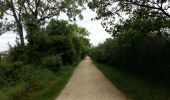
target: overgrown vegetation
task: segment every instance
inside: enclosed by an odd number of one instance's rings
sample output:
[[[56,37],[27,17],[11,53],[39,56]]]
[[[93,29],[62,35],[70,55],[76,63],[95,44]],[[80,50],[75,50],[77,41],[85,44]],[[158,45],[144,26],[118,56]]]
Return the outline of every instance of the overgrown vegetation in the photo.
[[[109,66],[101,64],[96,64],[96,65],[104,74],[107,78],[123,92],[124,92],[126,96],[130,99],[135,100],[169,100],[170,98],[170,90],[167,85],[163,84],[159,84],[159,83],[148,80],[142,79],[132,75],[130,75],[114,68],[113,66]]]
[[[113,38],[108,39],[102,44],[92,49],[91,55],[96,61],[107,64],[112,65],[129,73],[132,74],[145,78],[157,81],[158,82],[162,82],[169,83],[170,71],[170,61],[169,63],[170,57],[170,35],[169,28],[170,30],[169,21],[170,21],[169,17],[164,14],[166,13],[160,13],[163,12],[157,9],[156,11],[154,8],[147,7],[150,6],[151,6],[150,1],[146,2],[138,0],[131,0],[123,1],[115,0],[120,5],[117,5],[117,12],[118,13],[114,12],[115,15],[119,13],[120,13],[119,7],[123,12],[121,13],[126,13],[132,15],[125,19],[121,18],[120,19],[118,23],[112,23],[108,21],[110,21],[110,17],[113,17],[113,13],[108,15],[102,15],[104,13],[109,12],[108,6],[109,7],[114,7],[116,6],[107,5],[101,12],[97,12],[102,16],[98,16],[101,18],[105,20],[109,20],[103,25],[107,26],[107,30],[112,34]],[[102,9],[100,3],[97,7],[95,4],[101,2],[102,2],[102,0],[96,1],[96,3],[95,0],[91,4],[92,8],[96,9],[98,11]],[[164,5],[164,2],[158,3],[160,2],[152,1],[156,4],[152,6],[156,6],[161,5],[166,6],[168,5]],[[137,5],[132,4],[133,1],[138,4],[139,4],[148,5],[146,8],[145,6]],[[129,9],[127,5],[128,5],[133,9]],[[110,3],[113,3],[109,0],[107,1]]]
[[[64,68],[63,67],[61,71],[60,69],[60,71],[57,75],[56,79],[52,80],[48,82],[48,86],[46,86],[46,88],[42,90],[38,91],[40,92],[34,93],[34,92],[30,94],[26,94],[28,95],[28,98],[24,98],[23,96],[23,99],[30,100],[39,100],[37,99],[46,100],[54,100],[60,93],[66,84],[69,80],[69,79],[74,71],[74,69],[77,65],[77,63],[71,66],[68,66]]]
[[[27,93],[31,92],[36,92],[45,88],[50,88],[45,85],[51,84],[51,87],[57,90],[50,89],[52,94],[51,93],[49,98],[54,98],[55,94],[52,91],[58,93],[64,85],[70,76],[69,72],[71,65],[85,57],[90,47],[90,43],[87,37],[90,34],[85,29],[69,22],[62,20],[58,20],[52,19],[58,17],[61,13],[65,13],[68,17],[70,21],[76,20],[77,14],[80,19],[82,19],[81,11],[85,8],[83,4],[88,1],[66,0],[58,1],[50,0],[46,1],[42,0],[0,0],[0,35],[4,34],[9,31],[17,32],[18,37],[16,45],[14,47],[10,47],[9,55],[7,59],[0,62],[0,100],[19,100],[26,99],[23,96],[27,97]],[[62,75],[58,75],[62,70],[67,65]],[[26,34],[26,37],[24,37],[24,30]],[[27,45],[24,40],[27,40]],[[43,92],[50,92],[50,90]],[[57,85],[59,86],[52,86]],[[58,78],[61,77],[61,79]]]
[[[97,12],[97,16],[96,19],[102,19],[102,24],[106,29],[112,36],[112,38],[108,39],[103,43],[97,46],[92,48],[90,54],[93,59],[97,62],[106,64],[120,70],[128,75],[132,75],[140,79],[138,80],[134,79],[127,79],[127,81],[125,75],[121,75],[121,73],[117,75],[111,74],[107,76],[115,77],[115,79],[120,78],[120,81],[114,83],[118,86],[123,90],[124,85],[119,86],[125,82],[128,84],[134,84],[130,86],[131,89],[124,90],[131,96],[135,95],[134,96],[133,100],[151,100],[149,99],[157,100],[156,96],[150,95],[146,95],[146,98],[140,96],[137,91],[141,91],[142,94],[147,94],[146,90],[138,88],[140,85],[140,82],[144,82],[147,80],[153,81],[150,86],[146,86],[146,88],[152,87],[153,84],[155,84],[154,82],[166,85],[169,89],[168,84],[170,83],[169,79],[170,75],[170,61],[169,63],[170,57],[170,26],[169,21],[170,23],[169,11],[168,13],[169,5],[168,0],[109,0],[93,0],[89,4],[90,8]],[[154,93],[158,94],[159,91],[161,95],[158,95],[158,98],[161,99],[168,100],[169,98],[166,89],[156,88],[159,90],[153,90],[153,92],[149,88],[148,92]],[[123,81],[121,76],[125,77]],[[135,84],[131,83],[134,80]],[[115,71],[109,68],[111,70],[116,73]],[[139,95],[139,98],[135,97]],[[135,81],[140,81],[139,83]]]
[[[50,94],[46,98],[54,98],[58,93],[64,86],[71,75],[72,69],[71,71],[72,66],[71,65],[78,61],[86,55],[90,47],[89,41],[86,37],[89,33],[83,28],[78,26],[75,24],[71,24],[66,21],[60,20],[61,21],[52,19],[48,25],[44,28],[39,29],[34,35],[30,38],[31,42],[24,46],[17,42],[17,45],[15,47],[11,47],[9,56],[7,59],[0,62],[0,96],[1,100],[18,100],[27,99],[22,97],[24,96],[27,97],[27,93],[32,92],[43,91],[43,88],[49,90],[42,93]],[[48,87],[46,85],[48,84],[52,84]],[[37,95],[41,96],[41,93]],[[50,88],[51,90],[47,89]]]
[[[104,63],[109,65],[113,65],[113,66],[123,70],[124,71],[145,78],[154,80],[160,82],[160,81],[165,82],[169,82],[170,70],[169,66],[170,66],[169,60],[170,55],[169,50],[170,52],[170,41],[167,39],[161,39],[155,36],[149,36],[132,32],[128,32],[130,33],[123,33],[115,38],[113,39],[108,39],[102,44],[97,47],[92,49],[91,54],[92,57],[98,62]]]
[[[85,7],[83,4],[89,0],[67,0],[58,1],[50,0],[46,1],[40,0],[0,0],[0,35],[8,31],[16,31],[19,37],[16,46],[10,48],[9,56],[6,60],[0,61],[0,97],[3,100],[15,100],[22,99],[22,97],[26,92],[31,91],[33,92],[45,88],[45,84],[51,80],[55,80],[57,75],[56,75],[64,66],[71,65],[76,61],[78,61],[82,58],[87,55],[90,48],[89,40],[86,38],[89,33],[83,28],[65,21],[52,19],[52,18],[57,17],[62,13],[65,13],[71,21],[76,20],[76,17],[82,18],[81,12]],[[96,19],[102,19],[102,24],[105,28],[112,36],[112,37],[96,47],[91,48],[90,54],[93,59],[98,62],[114,66],[116,68],[127,73],[142,78],[140,79],[151,80],[160,83],[169,84],[170,70],[170,19],[169,6],[170,4],[168,0],[90,0],[88,6],[97,13]],[[26,38],[28,42],[26,45],[24,41],[24,29],[26,32]],[[10,22],[6,16],[11,16],[15,20]],[[165,99],[162,97],[160,96],[160,99]],[[51,21],[48,24],[47,21]]]

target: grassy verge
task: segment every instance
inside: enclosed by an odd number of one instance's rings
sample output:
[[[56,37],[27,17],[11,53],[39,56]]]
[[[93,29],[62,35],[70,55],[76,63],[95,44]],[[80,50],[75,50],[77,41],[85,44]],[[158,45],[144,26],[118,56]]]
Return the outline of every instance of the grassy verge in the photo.
[[[12,100],[17,99],[15,100],[20,99],[18,97],[23,94],[26,90],[26,87],[29,85],[24,82],[22,82],[18,84],[17,85],[8,87],[1,90],[0,91],[0,100]]]
[[[137,77],[129,75],[118,70],[112,67],[110,67],[106,65],[100,64],[96,64],[96,65],[104,74],[107,78],[123,92],[131,99],[134,100],[170,100],[170,91],[169,87],[166,86],[162,84],[158,84],[154,82],[152,82],[148,80],[140,79]]]
[[[4,87],[0,89],[0,100],[22,100],[23,95],[24,95],[29,91],[33,91],[33,90],[35,91],[45,87],[46,83],[51,79],[54,79],[56,77],[55,74],[54,74],[50,71],[46,69],[42,69],[38,68],[35,69],[29,66],[30,67],[24,67],[25,69],[20,72],[20,73],[23,77],[24,80],[25,77],[30,77],[25,79],[25,81],[23,80],[19,80],[15,81],[12,85],[12,82],[11,83],[7,83]],[[30,78],[30,80],[26,80],[26,79],[29,79]]]
[[[71,65],[73,66],[69,66],[63,67],[55,74],[48,70],[44,69],[39,69],[35,70],[35,72],[33,78],[34,78],[32,82],[28,81],[29,82],[23,81],[17,82],[16,85],[7,86],[1,89],[0,90],[0,100],[53,100],[57,97],[68,81],[72,74],[76,65]]]
[[[74,70],[74,67],[70,67],[72,66],[69,67],[64,69],[58,73],[57,78],[56,76],[55,80],[48,82],[47,87],[37,92],[29,94],[29,98],[24,99],[27,100],[54,100],[59,94],[65,86],[72,74]]]

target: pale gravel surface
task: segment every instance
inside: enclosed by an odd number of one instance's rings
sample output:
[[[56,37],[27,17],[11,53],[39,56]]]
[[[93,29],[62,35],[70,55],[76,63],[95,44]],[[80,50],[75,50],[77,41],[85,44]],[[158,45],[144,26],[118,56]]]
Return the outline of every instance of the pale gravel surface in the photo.
[[[85,60],[82,61],[75,70],[75,71],[69,82],[67,84],[63,91],[61,93],[55,100],[127,100],[125,95],[120,91],[104,76],[102,72],[97,69],[95,65],[94,65],[89,57],[86,57]]]

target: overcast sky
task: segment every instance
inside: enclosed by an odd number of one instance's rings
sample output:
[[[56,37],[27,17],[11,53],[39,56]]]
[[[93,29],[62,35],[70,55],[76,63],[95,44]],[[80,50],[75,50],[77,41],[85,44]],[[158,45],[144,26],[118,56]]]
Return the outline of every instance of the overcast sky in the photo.
[[[101,26],[100,21],[91,21],[91,18],[94,18],[96,15],[96,13],[91,11],[90,9],[85,10],[87,11],[83,11],[83,13],[82,13],[84,17],[84,19],[82,20],[77,20],[77,24],[81,26],[86,28],[90,33],[89,37],[90,41],[93,45],[97,45],[99,43],[103,42],[105,39],[110,37],[110,35],[106,32],[105,31],[103,27]],[[15,43],[16,39],[16,34],[12,33],[14,32],[9,32],[7,33],[6,33],[0,36],[0,51],[3,51],[8,50],[9,46],[8,44],[12,45],[12,47]],[[59,17],[61,18],[59,19],[67,19],[67,17],[63,15]]]

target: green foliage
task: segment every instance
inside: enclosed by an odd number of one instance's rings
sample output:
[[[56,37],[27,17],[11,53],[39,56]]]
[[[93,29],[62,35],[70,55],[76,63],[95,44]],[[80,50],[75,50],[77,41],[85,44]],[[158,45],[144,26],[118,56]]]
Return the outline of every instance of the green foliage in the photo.
[[[20,75],[24,75],[21,78],[25,80],[25,81],[19,81],[15,84],[11,85],[9,85],[0,89],[0,94],[1,100],[38,100],[36,99],[46,100],[46,99],[48,100],[55,99],[55,98],[61,91],[64,87],[67,82],[71,76],[74,69],[75,68],[71,66],[67,67],[61,69],[63,70],[61,70],[55,74],[48,70],[49,69],[35,68],[31,68],[31,66],[25,66],[27,67],[23,67],[23,71],[20,72]],[[29,76],[31,72],[32,73],[32,74],[30,77],[32,79],[28,79],[26,81],[25,78],[29,78]],[[32,71],[30,72],[30,69]],[[8,84],[10,83],[5,83]]]
[[[168,39],[161,38],[157,36],[137,33],[130,30],[126,33],[122,33],[115,38],[113,39],[108,40],[104,43],[95,48],[92,49],[91,55],[96,61],[104,63],[111,65],[113,65],[116,67],[132,74],[139,75],[137,76],[148,78],[153,80],[162,81],[166,82],[170,80],[168,79],[169,75],[169,66],[170,64],[168,60],[170,59],[170,54],[168,51],[170,50],[169,46],[170,44],[170,40]]]
[[[141,78],[133,76],[121,71],[114,68],[112,67],[114,66],[109,66],[101,64],[96,64],[97,67],[103,72],[105,76],[125,94],[129,99],[136,100],[168,100],[170,99],[170,90],[169,86],[165,84],[166,83],[161,84],[158,82],[154,82],[149,80],[145,80]]]
[[[135,2],[137,3],[133,5],[128,3],[132,3],[135,1],[124,1],[114,0],[118,3],[117,7],[118,5],[123,11],[127,12],[129,11],[130,16],[126,19],[121,19],[118,24],[111,21],[111,23],[105,23],[105,26],[108,27],[108,31],[112,34],[113,38],[107,40],[102,44],[92,49],[91,55],[96,61],[112,65],[129,73],[137,75],[141,77],[151,79],[151,80],[162,81],[166,83],[170,82],[168,78],[170,76],[169,72],[170,68],[169,69],[170,64],[168,60],[170,59],[170,52],[169,54],[170,48],[169,49],[170,43],[170,37],[169,28],[170,30],[169,22],[169,18],[170,17],[161,15],[159,11],[155,10],[152,8],[145,7],[141,7],[140,5],[135,5],[145,1],[138,0]],[[102,2],[106,5],[104,9],[106,9],[110,4],[112,7],[112,1],[108,0],[109,3]],[[113,15],[109,16],[100,16],[105,20],[111,20],[107,17],[112,17]],[[127,5],[132,5],[129,7],[135,6],[139,6],[139,7],[129,9]],[[119,8],[115,8],[116,12],[120,12]],[[100,10],[102,5],[99,5],[97,9]],[[143,5],[148,4],[149,0],[148,2],[141,4]],[[99,12],[97,12],[101,14],[103,11]],[[102,0],[97,1],[100,2],[104,0]],[[122,8],[123,4],[128,4],[123,6]]]
[[[66,84],[69,80],[69,79],[74,71],[75,64],[73,67],[71,66],[64,68],[61,70],[60,71],[60,72],[54,80],[48,82],[48,86],[45,86],[47,87],[43,89],[36,93],[30,94],[28,98],[25,100],[35,100],[39,99],[44,100],[51,100],[56,98],[60,93],[65,86]]]
[[[3,98],[2,100],[15,100],[22,99],[24,95],[25,97],[27,92],[36,92],[47,87],[46,84],[50,84],[52,85],[48,87],[52,90],[46,90],[45,89],[43,93],[47,94],[47,98],[52,98],[56,96],[54,92],[59,93],[66,83],[69,78],[71,74],[70,72],[61,76],[61,79],[54,80],[55,78],[55,74],[62,70],[63,69],[63,65],[66,66],[78,61],[84,56],[87,54],[90,47],[90,45],[89,41],[86,37],[89,33],[84,28],[80,27],[75,24],[71,24],[66,21],[61,21],[52,19],[49,24],[45,28],[41,28],[29,37],[30,40],[27,45],[23,46],[17,40],[17,45],[13,47],[10,46],[10,51],[9,56],[6,61],[1,61],[0,64],[0,97],[4,97]],[[12,91],[8,91],[8,89],[13,89]],[[59,85],[57,86],[54,85]],[[42,98],[44,97],[39,97]]]
[[[56,77],[52,72],[46,69],[34,68],[30,66],[22,66],[22,68],[19,72],[15,73],[17,74],[16,76],[21,79],[18,79],[21,81],[16,81],[15,84],[11,84],[11,82],[6,83],[6,87],[5,85],[4,87],[0,89],[0,94],[1,100],[16,100],[20,99],[19,100],[26,97],[27,92],[35,92],[41,89],[43,89],[48,86],[47,85],[48,82]]]
[[[39,31],[41,26],[45,26],[47,20],[51,19],[54,17],[58,17],[61,13],[65,13],[68,17],[71,20],[75,20],[77,15],[80,18],[82,18],[81,11],[85,8],[83,4],[87,2],[87,0],[64,0],[60,1],[50,0],[46,1],[42,0],[28,0],[30,1],[24,0],[1,0],[0,3],[0,19],[5,19],[10,23],[6,28],[2,29],[6,31],[16,30],[17,34],[18,33],[20,39],[20,43],[23,47],[24,45],[24,37],[23,33],[24,29],[26,30],[27,38],[29,42],[32,42],[32,34],[33,36],[36,31]],[[11,16],[15,21],[14,22],[8,21],[8,20],[5,15]],[[0,28],[0,34],[4,33]],[[4,26],[6,25],[4,24],[3,24]]]
[[[42,56],[44,58],[49,56],[50,55],[58,55],[61,57],[62,63],[63,64],[69,64],[79,59],[83,56],[87,54],[90,47],[90,45],[89,41],[86,37],[89,33],[83,28],[80,27],[75,24],[70,24],[66,21],[61,21],[52,19],[45,29],[44,28],[39,31],[38,31],[32,35],[31,40],[25,47],[19,45],[15,46],[17,47],[11,48],[10,56],[11,54],[10,58],[13,61],[21,60],[22,61],[25,63],[28,63],[39,64],[41,61]]]
[[[9,57],[8,58],[12,61],[19,61],[26,62],[24,60],[28,59],[28,56],[26,55],[27,49],[27,47],[24,47],[18,44],[16,46],[12,47],[10,45],[10,50]],[[21,60],[21,58],[22,58],[22,59]]]
[[[56,55],[57,56],[50,56],[42,58],[42,63],[41,61],[42,65],[43,66],[44,66],[52,71],[58,71],[62,64],[62,60],[60,56]]]
[[[9,88],[9,86],[6,88],[0,90],[0,94],[1,100],[16,100],[20,99],[21,95],[24,95],[22,94],[26,91],[27,87],[27,84],[24,82],[21,83],[14,86],[10,86]]]
[[[131,18],[133,19],[128,21],[130,22],[134,20],[133,18],[137,18],[141,21],[135,24],[138,25],[135,27],[140,28],[144,28],[146,32],[147,31],[153,28],[154,28],[154,32],[155,30],[159,31],[160,27],[167,28],[167,25],[170,26],[166,23],[169,23],[169,21],[165,21],[165,20],[169,20],[170,16],[170,13],[167,11],[170,9],[169,6],[169,1],[165,0],[91,0],[88,5],[91,9],[97,13],[96,19],[98,20],[100,19],[102,20],[102,24],[103,26],[106,30],[107,31],[114,36],[116,35],[117,31],[123,30],[121,26],[123,23],[123,25],[126,24],[121,22],[123,22],[127,19]],[[144,25],[141,26],[141,23],[142,24]],[[135,15],[139,14],[138,15],[138,16]],[[140,24],[140,27],[137,26],[139,26]],[[128,27],[127,25],[126,27]],[[129,27],[131,27],[130,25]],[[156,20],[158,21],[155,21]]]
[[[1,88],[5,85],[9,83],[12,84],[16,84],[14,83],[20,79],[19,77],[21,77],[17,74],[20,74],[16,72],[20,70],[20,69],[23,65],[23,63],[22,62],[18,62],[12,63],[12,64],[5,61],[1,62],[0,63],[0,88]]]

